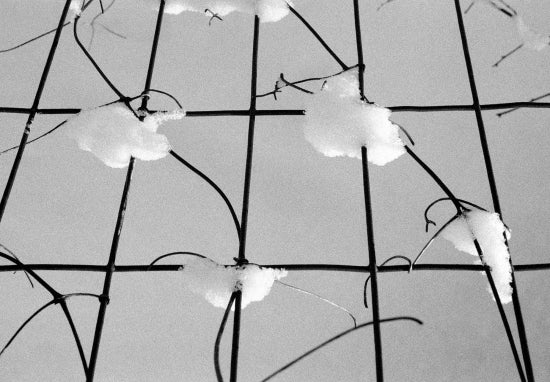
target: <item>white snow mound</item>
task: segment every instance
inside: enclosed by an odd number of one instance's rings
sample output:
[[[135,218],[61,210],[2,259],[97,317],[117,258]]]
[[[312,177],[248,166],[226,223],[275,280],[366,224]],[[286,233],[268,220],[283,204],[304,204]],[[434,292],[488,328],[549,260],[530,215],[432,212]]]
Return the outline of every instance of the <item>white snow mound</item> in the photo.
[[[399,128],[389,120],[391,113],[389,109],[361,101],[358,86],[357,71],[351,73],[347,72],[327,80],[322,90],[309,97],[306,111],[304,132],[306,140],[318,151],[328,157],[344,156],[361,159],[361,147],[366,145],[368,161],[380,166],[392,161],[400,156],[405,152],[404,145],[399,136]]]
[[[180,110],[168,113],[158,113],[146,116],[142,122],[122,103],[115,103],[109,105],[83,111],[67,121],[67,128],[69,133],[77,142],[80,149],[90,152],[107,165],[114,168],[122,168],[127,167],[132,156],[145,161],[156,160],[165,157],[171,149],[167,137],[156,132],[160,124],[166,120],[183,118],[185,113]]]
[[[203,13],[209,17],[213,14],[205,12],[205,8],[209,10],[213,13],[223,17],[232,12],[239,12],[259,16],[261,22],[275,22],[280,20],[286,16],[289,12],[287,3],[292,5],[291,1],[279,0],[167,0],[165,4],[165,13],[177,15],[185,11],[189,11]],[[158,10],[159,0],[146,0],[150,3],[155,4]]]
[[[248,264],[241,266],[227,266],[218,264],[210,259],[202,258],[192,258],[185,264],[183,269],[185,282],[191,291],[202,296],[215,307],[219,307],[225,309],[233,292],[238,290],[242,290],[242,300],[241,307],[244,308],[250,303],[254,301],[261,301],[268,295],[275,280],[279,280],[289,274],[285,269],[263,268],[253,264]]]
[[[512,280],[510,261],[510,255],[504,239],[504,233],[508,240],[511,235],[509,230],[505,227],[498,214],[479,210],[471,210],[458,217],[441,232],[442,237],[452,242],[457,249],[477,257],[478,255],[473,239],[476,238],[482,250],[485,263],[490,266],[495,285],[502,303],[510,303],[512,296],[512,288],[510,284]]]
[[[536,51],[540,51],[544,49],[550,45],[550,36],[541,34],[533,31],[526,24],[521,16],[516,16],[515,19],[518,32],[519,33],[525,47],[532,50]]]

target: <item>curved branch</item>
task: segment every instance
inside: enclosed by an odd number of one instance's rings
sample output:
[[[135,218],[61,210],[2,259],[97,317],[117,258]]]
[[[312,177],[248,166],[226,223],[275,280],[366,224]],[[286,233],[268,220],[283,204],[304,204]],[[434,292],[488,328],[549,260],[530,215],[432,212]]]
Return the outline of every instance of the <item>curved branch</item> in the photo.
[[[228,198],[218,185],[207,176],[176,153],[172,150],[170,150],[170,154],[180,162],[204,180],[212,187],[214,188],[224,201],[229,210],[234,222],[237,232],[239,240],[241,236],[241,229],[239,221],[234,209],[231,203]]]
[[[59,302],[60,301],[56,298],[55,298],[50,301],[42,306],[37,310],[28,318],[24,321],[24,322],[17,330],[0,352],[0,357],[4,352],[11,344],[28,323],[44,310],[51,305]]]
[[[357,327],[357,322],[355,316],[348,310],[342,306],[334,302],[319,295],[283,282],[279,281],[280,280],[275,280],[277,283],[289,288],[297,291],[317,298],[343,311],[349,315],[353,322],[354,327]]]
[[[456,214],[456,215],[444,224],[432,237],[428,242],[422,249],[413,262],[411,266],[411,270],[414,266],[434,240],[435,240],[444,229],[461,215],[462,214]]]
[[[359,325],[355,328],[348,329],[332,337],[293,360],[277,370],[262,380],[261,382],[264,382],[269,380],[313,353],[331,343],[355,331],[369,326],[373,324],[373,320]],[[384,323],[401,320],[413,321],[414,322],[421,325],[424,323],[414,317],[402,316],[384,319],[380,319],[379,322]]]
[[[202,255],[198,253],[185,251],[181,252],[177,251],[179,252],[174,252],[168,253],[158,257],[150,263],[148,269],[146,270],[150,270],[153,265],[160,260],[164,258],[176,255],[189,255],[207,259],[206,258],[208,257]]]
[[[127,99],[115,86],[108,78],[82,43],[79,38],[77,29],[79,20],[81,15],[77,15],[74,21],[73,34],[76,42],[91,63],[99,74],[107,84],[115,93],[120,99]]]
[[[217,381],[219,382],[223,382],[223,378],[219,362],[219,348],[228,317],[234,301],[236,297],[236,292],[233,292],[231,296],[226,309],[224,313],[216,339],[214,349],[214,364],[216,373]]]

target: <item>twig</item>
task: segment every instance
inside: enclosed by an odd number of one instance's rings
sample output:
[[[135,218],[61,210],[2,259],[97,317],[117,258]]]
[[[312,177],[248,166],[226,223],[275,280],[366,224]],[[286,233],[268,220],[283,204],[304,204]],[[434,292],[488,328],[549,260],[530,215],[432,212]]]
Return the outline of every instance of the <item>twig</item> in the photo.
[[[221,197],[224,201],[232,217],[239,239],[240,239],[241,235],[241,226],[235,211],[229,199],[218,185],[202,172],[188,162],[174,151],[170,149],[170,154],[180,162],[208,183]]]
[[[386,265],[389,262],[397,259],[401,259],[407,261],[409,265],[409,274],[412,269],[413,264],[410,259],[404,256],[397,255],[391,257],[387,259],[379,266],[376,267],[378,267]],[[366,279],[364,285],[363,294],[364,300],[364,304],[365,308],[368,308],[367,294],[367,290],[369,279],[370,281],[371,276],[369,274]]]
[[[299,19],[321,44],[325,49],[341,67],[343,70],[347,70],[348,67],[336,54],[328,45],[317,32],[291,5],[287,3],[289,10]]]
[[[522,43],[504,55],[496,62],[491,66],[496,67],[498,67],[499,64],[514,53],[523,47],[524,44]]]
[[[550,96],[550,92],[531,99],[528,101],[531,102],[539,100],[547,97]],[[495,114],[499,117],[512,112],[519,109],[520,108],[516,107],[509,110]]]
[[[275,282],[289,288],[308,295],[312,296],[333,306],[343,311],[349,315],[353,322],[354,327],[357,327],[357,322],[355,317],[349,310],[338,304],[332,301],[312,292],[297,287],[290,284],[285,283],[278,280],[275,280]]]
[[[223,382],[223,377],[221,371],[219,360],[219,348],[228,317],[236,297],[236,292],[233,292],[231,296],[226,309],[225,310],[216,339],[214,349],[214,363],[217,380],[219,382]]]
[[[262,380],[261,382],[264,382],[269,380],[315,352],[321,349],[331,343],[357,330],[373,325],[373,320],[359,325],[357,327],[346,330],[332,337],[306,352],[301,355],[277,370]],[[385,323],[402,320],[412,321],[422,326],[423,322],[413,317],[403,316],[399,317],[395,317],[383,319],[378,320],[381,323]]]

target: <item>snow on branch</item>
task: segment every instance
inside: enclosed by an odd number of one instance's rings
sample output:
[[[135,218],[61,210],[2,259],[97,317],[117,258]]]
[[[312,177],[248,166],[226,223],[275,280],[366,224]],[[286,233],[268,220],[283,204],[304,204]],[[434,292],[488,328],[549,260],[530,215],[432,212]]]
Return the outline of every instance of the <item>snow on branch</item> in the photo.
[[[392,113],[389,109],[362,101],[358,88],[357,70],[352,70],[328,79],[325,83],[321,91],[309,97],[306,107],[305,126],[304,131],[306,140],[318,151],[328,157],[344,156],[361,159],[361,146],[367,146],[368,161],[377,165],[383,165],[396,159],[405,152],[404,145],[399,136],[399,127],[388,119]]]
[[[70,134],[77,142],[80,149],[90,152],[107,165],[114,168],[123,168],[128,166],[131,156],[146,161],[161,159],[169,153],[170,147],[167,137],[156,132],[161,123],[168,120],[181,119],[186,114],[180,110],[167,113],[157,113],[145,116],[144,120],[140,121],[123,103],[118,102],[109,105],[83,111],[67,121],[67,128]]]
[[[452,242],[457,249],[477,257],[478,255],[474,242],[474,238],[477,239],[483,253],[483,261],[491,268],[491,272],[500,298],[503,303],[510,303],[512,296],[512,288],[510,284],[512,280],[512,271],[510,263],[510,255],[505,240],[510,238],[510,230],[503,223],[498,214],[480,210],[467,210],[448,225],[441,233],[442,237]]]
[[[279,0],[167,0],[165,6],[165,13],[177,15],[185,11],[204,13],[206,9],[210,11],[214,15],[223,17],[235,11],[248,14],[258,15],[262,22],[275,22],[281,20],[289,13],[288,4],[292,5],[291,1]],[[158,6],[158,0],[147,0],[148,2],[153,3]]]
[[[182,270],[185,282],[191,291],[202,296],[215,307],[226,308],[229,300],[233,292],[238,290],[242,291],[242,308],[244,308],[250,303],[254,301],[261,301],[269,294],[274,281],[286,277],[288,273],[285,269],[266,268],[253,264],[246,264],[238,266],[228,266],[219,264],[207,258],[202,258],[198,257],[189,259]]]

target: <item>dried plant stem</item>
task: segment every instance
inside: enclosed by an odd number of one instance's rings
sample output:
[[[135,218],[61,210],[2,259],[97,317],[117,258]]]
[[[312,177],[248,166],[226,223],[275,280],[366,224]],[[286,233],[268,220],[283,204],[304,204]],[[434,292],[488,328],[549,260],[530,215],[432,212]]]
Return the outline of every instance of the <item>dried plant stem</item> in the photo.
[[[18,170],[28,138],[36,113],[50,70],[61,35],[65,18],[66,18],[69,8],[71,0],[66,0],[60,17],[58,26],[56,29],[55,34],[39,83],[29,115],[22,135],[17,153],[9,175],[8,180],[0,201],[0,223],[2,220],[5,210]]]
[[[472,97],[478,130],[489,184],[494,207],[494,211],[500,215],[502,220],[502,211],[500,205],[498,193],[487,140],[474,76],[473,67],[470,56],[467,38],[460,5],[460,0],[454,0],[455,7],[460,34]],[[534,381],[534,376],[525,326],[520,304],[517,286],[515,281],[514,268],[510,256],[510,262],[512,269],[512,280],[511,285],[513,289],[513,293],[512,297],[517,326],[522,350],[526,376],[529,382]]]
[[[357,327],[346,330],[332,337],[313,348],[306,352],[301,355],[277,370],[262,380],[261,382],[264,382],[270,380],[274,377],[297,363],[310,355],[326,346],[335,341],[351,333],[374,324],[374,321],[370,321],[359,325]],[[380,319],[379,323],[386,323],[390,322],[403,320],[412,321],[422,326],[423,322],[413,317],[403,316],[395,317],[383,319]]]
[[[236,297],[236,292],[233,292],[224,313],[216,339],[214,349],[214,363],[217,380],[219,382],[224,382],[223,378],[220,365],[219,358],[219,348],[228,317]]]
[[[337,63],[341,66],[343,70],[347,70],[348,66],[341,60],[318,33],[291,5],[288,5],[289,10],[299,19],[314,36],[325,49]]]
[[[237,232],[237,235],[240,239],[241,233],[241,227],[238,218],[234,209],[229,199],[218,185],[202,172],[188,162],[174,151],[170,149],[170,155],[171,155],[204,180],[218,193],[225,203],[231,215]]]

